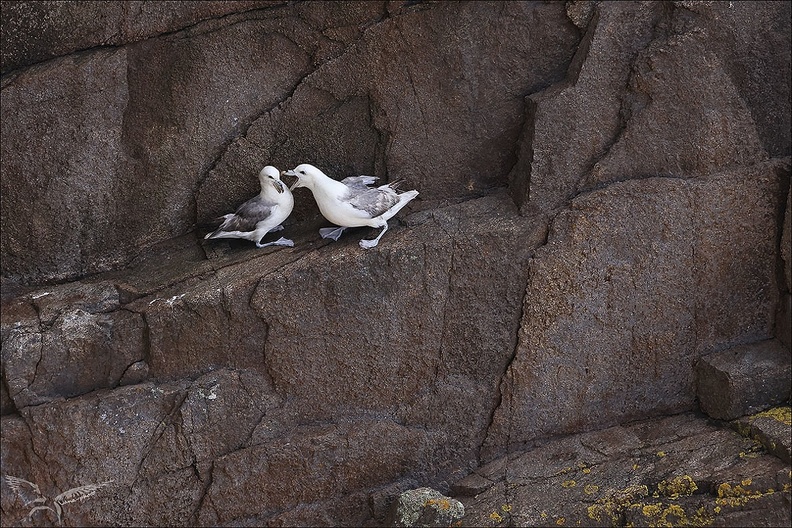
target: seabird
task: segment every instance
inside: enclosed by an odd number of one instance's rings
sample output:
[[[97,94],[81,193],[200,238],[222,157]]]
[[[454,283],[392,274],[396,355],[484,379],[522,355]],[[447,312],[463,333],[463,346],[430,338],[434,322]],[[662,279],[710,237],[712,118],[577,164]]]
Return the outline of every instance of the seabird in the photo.
[[[374,248],[388,228],[387,221],[420,193],[415,190],[399,193],[395,190],[398,182],[391,183],[374,188],[369,186],[378,179],[372,176],[361,176],[349,177],[339,181],[330,178],[317,168],[309,164],[302,164],[289,171],[285,171],[283,175],[296,177],[297,181],[291,186],[291,190],[301,187],[306,187],[311,191],[322,215],[326,219],[340,227],[320,228],[320,235],[324,238],[331,238],[337,241],[346,228],[366,226],[383,229],[374,240],[362,240],[358,243],[363,249]]]
[[[224,221],[218,229],[206,235],[204,239],[229,238],[239,238],[254,241],[259,248],[273,245],[294,246],[293,241],[282,237],[276,241],[262,244],[261,239],[269,232],[283,229],[282,223],[292,211],[294,203],[293,196],[290,189],[280,180],[280,172],[274,166],[266,166],[260,171],[259,176],[261,191],[259,195],[245,202],[233,213],[227,214],[222,217]]]

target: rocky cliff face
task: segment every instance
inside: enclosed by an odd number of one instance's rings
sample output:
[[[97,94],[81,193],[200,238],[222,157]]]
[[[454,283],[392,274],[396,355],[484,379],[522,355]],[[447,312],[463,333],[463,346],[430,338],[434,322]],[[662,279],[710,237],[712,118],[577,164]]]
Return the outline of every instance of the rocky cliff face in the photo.
[[[694,366],[707,353],[772,338],[790,346],[790,2],[487,2],[393,2],[230,2],[4,3],[2,13],[2,473],[34,482],[48,499],[77,486],[105,484],[84,501],[62,506],[63,524],[377,524],[398,491],[425,484],[444,490],[475,467],[554,435],[584,432],[696,408]],[[334,177],[371,173],[386,181],[401,179],[420,192],[374,251],[361,251],[356,241],[368,232],[354,229],[336,243],[320,242],[316,229],[324,225],[308,191],[295,191],[297,207],[284,226],[297,247],[257,249],[247,242],[203,241],[204,225],[257,192],[257,172],[266,163],[284,169],[310,161]],[[2,510],[9,523],[57,522],[55,507],[26,516],[36,493],[3,482]]]

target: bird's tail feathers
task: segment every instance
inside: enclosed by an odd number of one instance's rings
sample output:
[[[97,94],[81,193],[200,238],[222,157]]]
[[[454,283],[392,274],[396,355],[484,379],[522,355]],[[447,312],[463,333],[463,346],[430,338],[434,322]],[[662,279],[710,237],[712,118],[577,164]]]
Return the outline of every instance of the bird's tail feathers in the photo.
[[[402,178],[403,179],[398,179],[391,182],[381,187],[387,187],[394,190],[398,190],[400,186],[406,181]]]
[[[391,218],[419,194],[418,190],[411,190],[398,195],[399,199],[399,202],[389,209],[386,214],[381,215],[386,221]]]

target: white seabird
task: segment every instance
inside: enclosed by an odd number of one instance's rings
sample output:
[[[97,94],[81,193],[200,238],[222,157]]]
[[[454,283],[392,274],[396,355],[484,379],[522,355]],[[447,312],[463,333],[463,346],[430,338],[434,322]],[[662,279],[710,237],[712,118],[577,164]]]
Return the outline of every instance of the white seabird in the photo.
[[[267,233],[283,229],[282,222],[291,214],[294,204],[294,200],[291,191],[280,179],[280,172],[274,166],[266,166],[260,171],[259,176],[261,191],[259,195],[243,203],[235,212],[223,216],[224,221],[217,230],[206,235],[204,239],[229,238],[239,238],[254,241],[259,248],[273,245],[294,246],[293,241],[282,237],[276,241],[262,244],[261,240]]]
[[[372,176],[363,176],[349,177],[339,181],[330,178],[317,168],[309,164],[302,164],[289,171],[285,171],[282,175],[293,176],[298,179],[290,188],[306,187],[311,191],[322,215],[326,219],[340,227],[320,229],[321,238],[331,238],[337,241],[346,228],[366,226],[383,229],[374,240],[360,240],[359,245],[366,250],[375,247],[388,228],[387,221],[420,193],[416,189],[398,194],[396,190],[396,182],[374,188],[368,186],[374,183],[377,178]]]

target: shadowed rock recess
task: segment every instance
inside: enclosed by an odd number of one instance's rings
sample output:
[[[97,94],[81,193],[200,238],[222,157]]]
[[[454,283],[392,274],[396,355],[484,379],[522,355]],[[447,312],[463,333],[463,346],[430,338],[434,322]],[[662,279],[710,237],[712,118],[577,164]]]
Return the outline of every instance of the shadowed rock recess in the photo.
[[[281,2],[19,2],[2,2],[2,260],[1,509],[3,526],[54,525],[381,526],[403,491],[427,488],[435,513],[416,523],[449,519],[466,526],[785,525],[790,524],[789,391],[791,271],[790,2]],[[365,252],[357,244],[374,230],[349,229],[337,243],[319,239],[318,228],[326,225],[308,191],[295,189],[296,208],[280,233],[295,240],[295,248],[263,248],[238,240],[203,241],[213,221],[258,192],[257,173],[265,164],[287,169],[310,162],[337,179],[367,173],[421,193],[397,215],[377,248]]]

